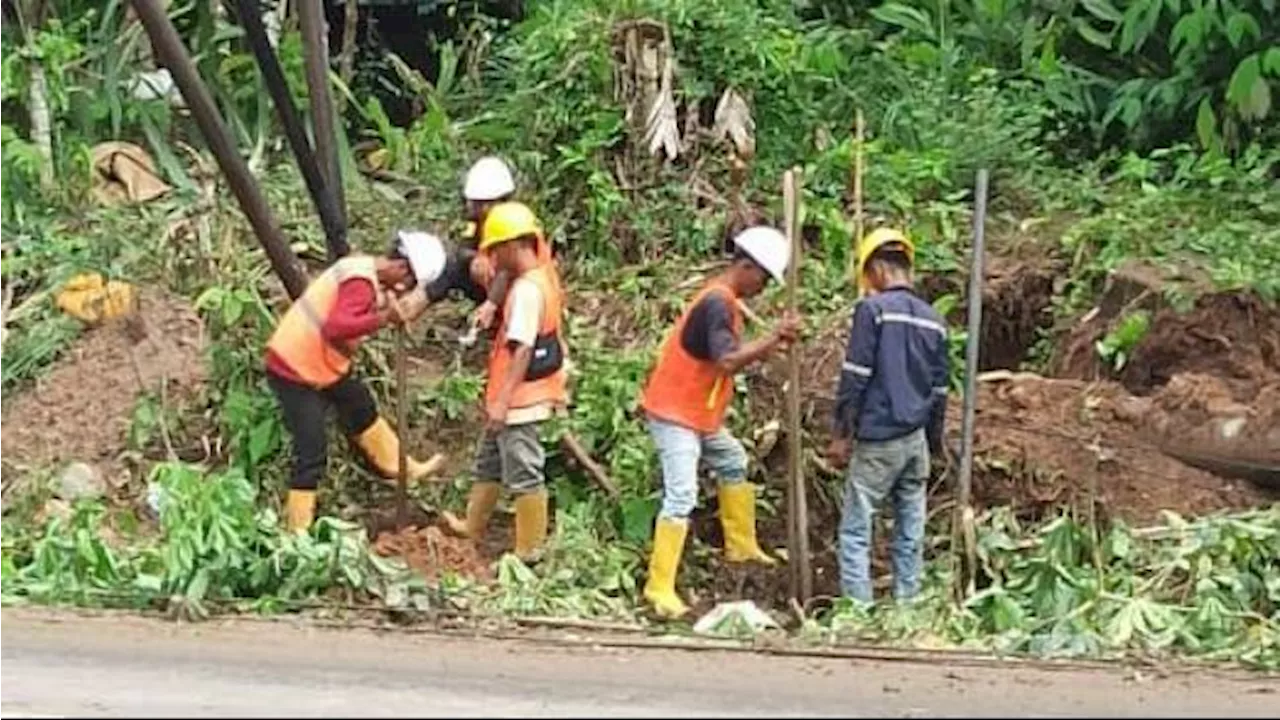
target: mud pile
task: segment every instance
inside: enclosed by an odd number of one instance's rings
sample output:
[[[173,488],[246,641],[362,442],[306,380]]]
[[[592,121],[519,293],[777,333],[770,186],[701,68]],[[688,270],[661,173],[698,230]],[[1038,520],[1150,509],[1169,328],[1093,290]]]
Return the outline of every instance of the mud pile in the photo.
[[[410,567],[431,581],[437,581],[445,572],[483,581],[491,579],[490,563],[477,544],[469,540],[451,537],[434,526],[419,527],[410,526],[398,531],[387,531],[378,535],[374,543],[374,550],[385,557],[395,556],[403,558]]]
[[[83,462],[98,466],[112,479],[124,468],[119,456],[127,447],[128,433],[137,400],[146,393],[160,394],[163,388],[166,410],[175,415],[199,397],[205,378],[202,353],[204,340],[201,320],[185,300],[155,291],[143,291],[136,314],[87,331],[55,365],[29,389],[16,393],[4,403],[2,449],[4,466],[15,469],[55,467],[68,462]]]
[[[1039,517],[1061,506],[1086,507],[1092,494],[1109,515],[1138,523],[1153,521],[1166,509],[1189,516],[1268,503],[1268,495],[1248,482],[1225,478],[1189,465],[1167,454],[1156,440],[1166,436],[1158,429],[1181,422],[1180,416],[1164,411],[1150,399],[1132,396],[1118,383],[1045,378],[1030,374],[991,373],[979,383],[975,429],[974,500],[982,506],[1009,505],[1026,517]],[[960,417],[959,403],[952,403],[949,425],[958,430]]]

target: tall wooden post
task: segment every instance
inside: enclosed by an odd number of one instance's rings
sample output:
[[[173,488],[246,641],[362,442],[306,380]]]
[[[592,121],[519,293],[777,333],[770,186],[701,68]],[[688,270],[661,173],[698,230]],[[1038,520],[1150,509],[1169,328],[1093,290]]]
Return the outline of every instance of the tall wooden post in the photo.
[[[807,495],[803,474],[803,442],[800,407],[801,381],[801,349],[799,341],[789,347],[786,405],[787,410],[789,517],[789,552],[791,571],[791,595],[803,604],[808,601],[812,594],[808,530]],[[797,313],[800,278],[801,249],[799,168],[794,168],[785,173],[783,190],[786,233],[791,247],[791,256],[787,271],[786,300],[788,312]]]

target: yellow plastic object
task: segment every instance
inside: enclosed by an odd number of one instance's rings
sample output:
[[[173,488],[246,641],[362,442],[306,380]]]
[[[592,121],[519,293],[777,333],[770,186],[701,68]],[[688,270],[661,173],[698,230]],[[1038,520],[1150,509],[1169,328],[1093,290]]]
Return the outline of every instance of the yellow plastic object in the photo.
[[[656,523],[652,550],[649,563],[648,576],[643,592],[644,599],[650,603],[658,616],[667,619],[676,619],[688,613],[688,607],[675,592],[675,580],[688,529],[687,520],[660,517]]]
[[[97,273],[84,273],[73,277],[66,282],[55,298],[56,304],[62,311],[87,323],[94,324],[131,314],[136,305],[136,290],[131,284],[119,281],[105,281],[102,275]]]
[[[312,490],[299,490],[291,489],[287,495],[285,511],[286,527],[293,532],[306,532],[313,521],[316,498],[316,493]]]
[[[535,559],[545,540],[547,533],[547,513],[548,499],[545,487],[535,492],[519,495],[515,501],[515,554],[524,561]]]
[[[777,561],[765,553],[758,545],[755,518],[755,505],[756,489],[753,484],[745,482],[719,486],[720,515],[725,541],[725,560],[733,563],[756,562],[773,566]]]
[[[356,444],[360,447],[378,473],[387,479],[397,479],[399,464],[399,439],[395,431],[383,417],[379,418],[355,439]],[[407,462],[406,480],[411,483],[418,481],[433,472],[432,464],[422,462],[409,455]]]
[[[474,540],[482,539],[499,497],[501,487],[498,482],[488,481],[476,481],[472,484],[469,494],[465,518],[459,518],[451,512],[442,512],[442,517],[448,527],[454,534]]]

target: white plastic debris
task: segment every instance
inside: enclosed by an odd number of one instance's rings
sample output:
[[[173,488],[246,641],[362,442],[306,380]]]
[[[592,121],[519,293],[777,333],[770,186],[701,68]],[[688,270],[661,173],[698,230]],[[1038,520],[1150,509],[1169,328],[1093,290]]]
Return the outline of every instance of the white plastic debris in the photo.
[[[696,622],[693,629],[695,633],[705,635],[737,636],[754,634],[767,629],[780,629],[770,616],[759,608],[751,600],[719,604]]]
[[[149,483],[147,487],[146,498],[146,502],[148,506],[155,514],[159,515],[165,498],[165,494],[164,489],[158,483]]]

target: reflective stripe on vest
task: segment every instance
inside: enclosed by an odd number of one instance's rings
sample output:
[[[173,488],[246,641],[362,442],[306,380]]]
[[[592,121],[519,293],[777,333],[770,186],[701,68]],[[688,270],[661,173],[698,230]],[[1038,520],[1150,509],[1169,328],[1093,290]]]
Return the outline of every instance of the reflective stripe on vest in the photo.
[[[535,267],[512,282],[503,307],[503,320],[490,352],[486,390],[486,408],[493,409],[513,356],[507,337],[507,319],[511,314],[515,282],[530,281],[537,285],[543,302],[538,337],[553,336],[560,345],[563,358],[568,356],[560,333],[563,296],[558,274],[553,263],[548,262]],[[524,381],[516,386],[508,404],[508,410],[535,406],[543,403],[562,404],[567,403],[567,374],[563,363],[556,371],[538,380]]]
[[[353,255],[337,261],[309,284],[305,292],[294,302],[281,320],[268,343],[268,348],[286,364],[300,379],[316,387],[328,387],[349,373],[351,358],[358,344],[358,340],[343,346],[329,342],[323,338],[322,329],[336,302],[339,286],[347,280],[358,278],[368,280],[377,289],[376,265],[373,256]]]
[[[715,362],[695,358],[683,348],[682,337],[692,310],[705,298],[713,293],[719,294],[730,310],[732,321],[731,329],[736,340],[742,333],[742,316],[733,290],[723,283],[713,282],[702,289],[690,302],[660,348],[657,362],[642,392],[641,405],[650,416],[703,433],[713,433],[721,427],[734,391],[733,377],[723,374]]]

